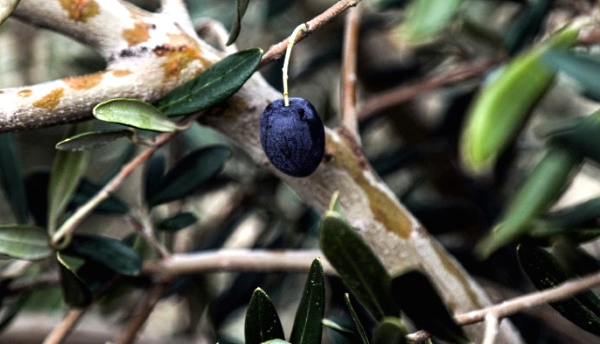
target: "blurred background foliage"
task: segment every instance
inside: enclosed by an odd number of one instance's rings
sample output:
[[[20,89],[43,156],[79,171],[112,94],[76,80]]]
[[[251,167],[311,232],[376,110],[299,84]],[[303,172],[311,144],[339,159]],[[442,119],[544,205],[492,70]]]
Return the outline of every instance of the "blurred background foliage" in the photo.
[[[519,266],[513,243],[501,247],[486,260],[476,259],[472,250],[501,218],[516,192],[548,147],[549,136],[558,142],[569,141],[559,134],[571,120],[597,111],[597,97],[580,79],[565,72],[532,109],[507,148],[500,152],[496,164],[483,176],[472,175],[459,157],[459,141],[466,116],[481,87],[498,73],[498,67],[546,39],[550,33],[598,10],[595,0],[485,0],[443,1],[432,8],[418,8],[417,1],[363,0],[358,55],[358,88],[360,132],[366,157],[402,202],[490,293],[496,301],[536,290]],[[197,124],[162,148],[156,156],[122,186],[112,203],[98,211],[78,228],[77,233],[114,238],[134,248],[145,261],[158,255],[134,233],[140,219],[151,223],[160,241],[175,253],[239,247],[271,249],[317,248],[319,215],[306,206],[284,183],[255,164],[222,135]],[[247,272],[199,274],[177,278],[158,304],[142,334],[140,343],[244,342],[244,313],[255,289],[260,286],[273,301],[285,330],[289,334],[306,276]],[[94,282],[111,279],[116,272],[94,262],[70,261],[61,266],[47,261],[36,263],[8,259],[0,261],[1,326],[12,320],[4,339],[25,335],[20,343],[37,343],[62,317],[70,301],[63,298],[57,276],[73,269],[95,293]],[[0,26],[0,86],[20,86],[101,70],[106,66],[98,55],[70,39],[11,19]],[[0,192],[0,224],[33,223],[44,227],[46,219],[48,175],[57,152],[53,147],[64,137],[65,127],[56,127],[2,135],[2,160],[12,154],[19,164],[12,173],[24,175],[27,210],[11,208],[9,179]],[[340,16],[296,46],[290,76],[290,94],[311,100],[329,126],[338,126],[343,23]],[[257,47],[264,49],[288,36],[298,24],[315,17],[334,2],[323,0],[258,0],[250,2],[236,43],[240,50]],[[127,322],[152,282],[145,276],[123,276],[123,272],[88,312],[71,341],[88,343],[101,340]],[[210,178],[185,198],[147,210],[145,204],[162,175],[185,156],[209,145],[225,146],[232,152],[221,173]],[[528,343],[600,343],[599,339],[571,324],[549,307],[541,307],[510,317]],[[571,237],[545,233],[537,243],[552,247],[579,275],[598,270],[598,243],[591,239],[598,228],[598,212],[594,207],[577,225],[588,230],[583,247]],[[140,148],[124,139],[90,152],[89,164],[68,211],[104,183]],[[405,101],[392,102],[361,118],[361,108],[387,92],[475,64],[479,60],[489,61],[491,66],[469,79],[432,87]],[[596,162],[587,158],[554,207],[571,206],[598,196],[600,187]],[[230,27],[235,18],[236,1],[187,0],[189,11],[201,34],[206,33],[202,24],[208,17]],[[327,318],[341,324],[352,324],[343,296],[348,290],[338,277],[327,277]],[[563,219],[571,227],[582,208],[570,213],[540,211],[528,224],[532,236]],[[259,70],[274,88],[281,89],[281,61],[276,61]],[[359,340],[325,328],[324,343],[353,343]],[[357,302],[353,303],[364,327],[371,332],[376,325]],[[150,11],[158,9],[158,1],[131,1]],[[597,57],[597,44],[577,48],[588,56]],[[118,126],[95,121],[93,129],[114,129]],[[425,13],[434,23],[423,23],[419,13]],[[163,221],[179,215],[174,224]],[[35,323],[36,331],[23,330]]]

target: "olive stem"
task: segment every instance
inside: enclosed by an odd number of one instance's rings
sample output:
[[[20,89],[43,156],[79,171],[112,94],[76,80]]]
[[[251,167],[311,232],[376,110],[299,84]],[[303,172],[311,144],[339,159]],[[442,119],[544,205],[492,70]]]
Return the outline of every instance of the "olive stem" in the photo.
[[[289,106],[288,77],[289,62],[291,54],[292,48],[296,40],[299,33],[304,31],[307,29],[305,24],[300,24],[302,25],[297,26],[290,37],[287,47],[286,54],[284,61],[284,65],[282,69],[283,73],[283,88],[284,104],[286,107]]]

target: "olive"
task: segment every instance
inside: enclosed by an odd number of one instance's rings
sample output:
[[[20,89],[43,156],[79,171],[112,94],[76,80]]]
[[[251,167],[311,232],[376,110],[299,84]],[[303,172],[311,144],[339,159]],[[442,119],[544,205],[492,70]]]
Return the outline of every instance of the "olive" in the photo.
[[[262,114],[260,121],[260,138],[263,149],[270,162],[280,171],[294,177],[307,177],[315,171],[323,158],[325,145],[325,135],[323,123],[314,106],[305,98],[289,98],[289,106],[285,106],[284,99],[278,99],[269,104]]]

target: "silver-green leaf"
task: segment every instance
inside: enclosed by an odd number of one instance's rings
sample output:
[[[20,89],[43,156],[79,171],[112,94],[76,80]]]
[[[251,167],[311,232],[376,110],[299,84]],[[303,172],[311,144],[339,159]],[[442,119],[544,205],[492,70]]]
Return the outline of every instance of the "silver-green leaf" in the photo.
[[[160,132],[172,132],[185,129],[185,127],[180,126],[172,121],[162,112],[152,105],[143,101],[137,99],[121,98],[115,98],[103,102],[95,106],[93,110],[94,117],[102,121],[121,124],[141,129]]]

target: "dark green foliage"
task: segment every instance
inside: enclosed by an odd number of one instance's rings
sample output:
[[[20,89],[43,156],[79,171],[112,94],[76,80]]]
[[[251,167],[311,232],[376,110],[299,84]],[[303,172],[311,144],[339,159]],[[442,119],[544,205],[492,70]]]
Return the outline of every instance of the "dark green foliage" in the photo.
[[[12,209],[17,222],[22,223],[26,223],[29,218],[27,201],[20,161],[18,157],[17,148],[14,143],[13,135],[8,133],[0,134],[0,182]]]
[[[514,55],[523,48],[529,46],[534,40],[539,33],[553,1],[554,0],[533,0],[528,2],[525,9],[520,16],[510,28],[507,33],[505,39],[505,43],[509,54]]]
[[[375,319],[380,320],[387,316],[399,316],[400,310],[394,303],[390,295],[390,277],[378,258],[357,232],[343,219],[335,215],[328,215],[323,217],[320,227],[320,246],[328,261],[333,265],[348,287]]]
[[[187,212],[181,213],[169,218],[164,220],[158,224],[157,229],[162,231],[175,232],[190,226],[197,222],[198,218],[192,213]]]
[[[530,279],[533,284],[540,290],[549,289],[576,277],[577,276],[565,270],[554,257],[551,253],[540,247],[528,244],[520,244],[517,250],[519,261],[523,269]],[[587,290],[562,301],[559,301],[549,304],[566,318],[583,329],[596,335],[600,335],[600,296],[591,290]]]
[[[578,118],[570,120],[559,126],[547,131],[544,136],[552,143],[565,148],[576,154],[580,154],[592,160],[597,163],[600,163],[600,111],[597,111],[592,114],[583,118]]]
[[[156,105],[161,110],[168,116],[173,116],[184,115],[200,111],[209,107],[217,104],[225,100],[239,90],[246,81],[254,72],[258,66],[263,52],[259,49],[249,49],[230,55],[207,69],[191,81],[181,86],[176,88],[160,100]]]
[[[250,1],[248,0],[237,0],[237,7],[236,14],[226,45],[230,45],[234,43],[239,35],[241,28],[241,22]]]
[[[325,311],[325,282],[323,269],[319,259],[315,259],[312,264],[305,285],[302,297],[296,313],[293,327],[290,338],[290,342],[296,344],[320,344],[322,335],[322,326],[321,322]]]
[[[156,192],[164,176],[166,169],[166,160],[164,156],[160,154],[156,154],[149,160],[145,166],[144,175],[144,196],[146,200],[151,199]]]
[[[259,344],[272,339],[285,339],[282,326],[276,311],[269,297],[262,289],[258,288],[254,292],[249,304],[245,319],[245,344]]]
[[[413,270],[404,273],[392,279],[391,286],[391,291],[394,298],[402,310],[415,324],[419,328],[426,330],[434,336],[452,343],[468,344],[470,342],[465,335],[461,327],[457,325],[437,291],[429,279],[421,271]]]
[[[92,301],[92,293],[83,281],[66,262],[62,256],[57,252],[57,261],[59,265],[60,277],[60,283],[65,303],[70,307],[80,308],[88,306]]]
[[[545,53],[545,60],[553,67],[565,73],[576,81],[583,88],[583,94],[593,100],[600,101],[600,85],[597,83],[600,76],[600,60],[589,55],[574,53],[563,50],[554,49]]]
[[[201,185],[220,172],[223,165],[230,156],[231,152],[226,146],[207,146],[199,149],[187,155],[178,162],[162,179],[148,202],[149,206],[151,207],[178,199],[186,196],[198,189]]]
[[[77,234],[72,237],[70,245],[62,251],[63,253],[94,261],[120,274],[134,276],[140,273],[142,265],[141,259],[137,252],[129,246],[116,239],[98,235],[81,234]]]

